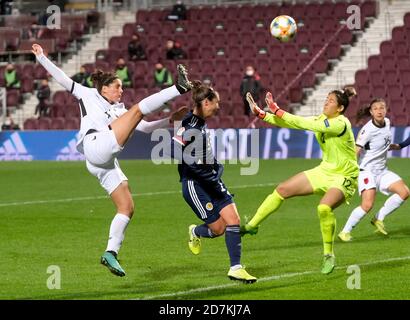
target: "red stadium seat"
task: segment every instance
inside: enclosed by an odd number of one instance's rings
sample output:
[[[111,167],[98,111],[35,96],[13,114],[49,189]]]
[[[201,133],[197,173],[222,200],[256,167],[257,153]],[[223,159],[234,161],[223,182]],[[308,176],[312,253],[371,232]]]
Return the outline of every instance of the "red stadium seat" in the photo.
[[[38,129],[41,130],[49,130],[51,127],[51,122],[52,122],[50,118],[46,117],[43,117],[38,119]]]
[[[80,122],[79,118],[69,118],[65,119],[65,129],[70,130],[78,130],[80,127]]]
[[[20,94],[19,90],[15,89],[10,89],[6,91],[6,104],[7,108],[12,107],[16,107],[19,105],[20,101]]]
[[[61,117],[56,117],[58,118],[54,118],[51,120],[50,129],[51,130],[60,130],[64,129],[65,123],[65,119]]]
[[[38,128],[37,119],[33,118],[30,118],[25,120],[23,126],[24,130],[37,130]]]
[[[234,128],[234,120],[233,116],[223,115],[219,117],[219,123],[221,128]]]

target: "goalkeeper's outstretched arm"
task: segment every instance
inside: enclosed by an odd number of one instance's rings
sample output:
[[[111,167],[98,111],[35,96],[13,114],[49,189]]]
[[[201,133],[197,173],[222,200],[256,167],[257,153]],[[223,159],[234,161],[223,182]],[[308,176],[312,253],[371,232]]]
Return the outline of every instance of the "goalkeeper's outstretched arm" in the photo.
[[[307,118],[294,115],[279,108],[279,106],[273,101],[272,94],[268,92],[265,100],[269,108],[274,114],[268,114],[261,110],[251,98],[248,102],[253,101],[252,110],[258,117],[269,123],[282,127],[319,132],[338,135],[346,129],[346,124],[341,118],[325,119],[322,121],[318,121],[313,118]]]

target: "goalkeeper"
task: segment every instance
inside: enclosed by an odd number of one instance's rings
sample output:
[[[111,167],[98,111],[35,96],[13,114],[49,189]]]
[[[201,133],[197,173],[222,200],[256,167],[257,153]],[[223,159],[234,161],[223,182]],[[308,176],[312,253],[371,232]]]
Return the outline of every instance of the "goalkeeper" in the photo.
[[[313,131],[323,153],[323,159],[319,166],[299,173],[278,185],[276,189],[264,200],[251,220],[241,227],[241,234],[256,234],[259,226],[268,216],[278,210],[284,200],[296,196],[302,196],[314,194],[322,194],[323,196],[317,208],[323,240],[324,252],[323,264],[321,271],[324,275],[332,272],[335,266],[335,258],[333,250],[336,222],[333,210],[344,202],[348,202],[356,190],[359,171],[355,150],[355,141],[350,122],[343,114],[349,105],[349,99],[356,94],[354,88],[348,87],[343,90],[332,90],[328,95],[321,115],[307,118],[293,115],[279,108],[273,100],[271,93],[267,93],[265,101],[273,114],[265,112],[258,107],[248,92],[247,98],[252,111],[258,117],[268,123],[281,127]]]

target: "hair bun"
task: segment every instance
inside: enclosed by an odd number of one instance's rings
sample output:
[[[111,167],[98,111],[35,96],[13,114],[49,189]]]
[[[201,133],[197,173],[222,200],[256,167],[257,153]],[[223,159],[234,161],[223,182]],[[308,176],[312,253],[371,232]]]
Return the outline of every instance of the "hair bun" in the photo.
[[[202,82],[199,80],[194,80],[192,81],[191,81],[193,85],[193,89],[197,89],[201,87],[202,86]]]
[[[99,82],[102,77],[104,73],[102,70],[99,69],[94,72],[93,72],[91,76],[91,79],[94,83],[94,81]]]
[[[357,95],[357,93],[354,87],[346,87],[345,89],[344,87],[343,93],[349,98],[350,98]]]

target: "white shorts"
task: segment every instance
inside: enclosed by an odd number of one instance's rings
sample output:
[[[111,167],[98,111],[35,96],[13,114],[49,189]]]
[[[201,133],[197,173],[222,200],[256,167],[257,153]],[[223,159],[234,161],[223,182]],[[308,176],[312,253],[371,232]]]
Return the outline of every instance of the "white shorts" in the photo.
[[[111,129],[104,131],[100,131],[89,134],[84,137],[83,143],[87,169],[93,175],[98,179],[102,187],[110,194],[124,181],[128,180],[122,171],[116,157],[123,149],[118,143],[114,133]]]
[[[105,131],[100,131],[89,134],[84,137],[83,143],[84,151],[84,155],[88,162],[89,162],[95,166],[108,169],[113,168],[114,164],[114,160],[123,149],[118,143],[115,136],[114,132],[111,130],[107,130]]]
[[[113,164],[111,168],[104,168],[98,167],[92,164],[87,160],[86,164],[88,171],[98,179],[102,187],[106,190],[109,195],[124,181],[128,180],[124,173],[122,171],[120,167],[117,159],[116,158],[113,160]]]
[[[359,196],[365,190],[373,189],[374,188],[382,193],[386,195],[390,195],[391,193],[388,189],[390,185],[402,179],[394,172],[388,170],[384,170],[379,174],[375,174],[369,171],[360,171],[359,176],[359,180],[358,184]]]

